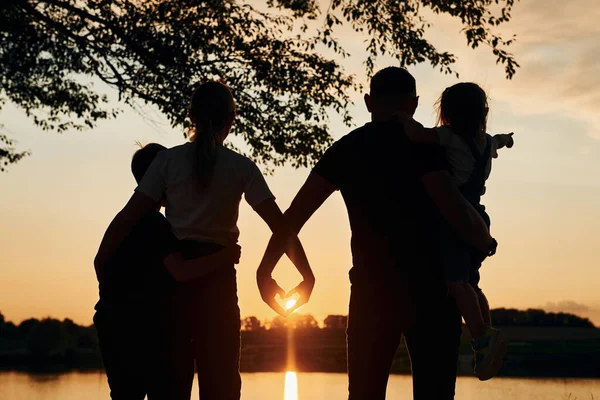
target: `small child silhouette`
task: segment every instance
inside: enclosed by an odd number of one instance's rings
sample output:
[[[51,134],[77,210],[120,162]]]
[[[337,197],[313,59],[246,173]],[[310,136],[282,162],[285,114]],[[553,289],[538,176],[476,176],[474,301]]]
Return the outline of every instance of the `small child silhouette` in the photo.
[[[497,150],[504,147],[510,148],[514,145],[513,134],[486,135],[487,116],[489,111],[486,92],[475,83],[460,83],[446,89],[438,102],[438,128],[426,128],[406,113],[399,115],[407,136],[412,142],[439,143],[446,151],[447,159],[451,166],[454,181],[465,197],[479,213],[489,228],[490,219],[480,200],[485,191],[485,183],[491,172],[491,159],[498,157]],[[462,314],[474,340],[473,345],[475,356],[475,372],[479,379],[486,380],[494,376],[502,365],[502,359],[506,351],[505,345],[500,339],[498,330],[491,327],[492,323],[487,298],[479,286],[480,275],[479,270],[483,257],[460,240],[448,224],[442,226],[441,245],[445,276],[449,290]]]

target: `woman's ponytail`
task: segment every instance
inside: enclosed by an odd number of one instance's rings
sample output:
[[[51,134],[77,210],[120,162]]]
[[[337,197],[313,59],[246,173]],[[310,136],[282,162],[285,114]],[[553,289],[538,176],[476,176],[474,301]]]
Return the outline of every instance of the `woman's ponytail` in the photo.
[[[235,104],[230,91],[225,85],[217,82],[210,81],[202,84],[193,94],[190,106],[189,116],[191,120],[193,132],[191,137],[194,148],[194,157],[198,182],[204,187],[209,186],[217,160],[218,148],[222,143],[222,134],[228,123],[235,112]]]
[[[203,121],[197,121],[195,128],[195,134],[193,142],[194,150],[194,157],[196,164],[196,173],[201,186],[205,187],[210,184],[210,178],[212,175],[217,156],[217,138],[215,137],[218,132],[214,133],[213,124],[211,120],[205,120]]]

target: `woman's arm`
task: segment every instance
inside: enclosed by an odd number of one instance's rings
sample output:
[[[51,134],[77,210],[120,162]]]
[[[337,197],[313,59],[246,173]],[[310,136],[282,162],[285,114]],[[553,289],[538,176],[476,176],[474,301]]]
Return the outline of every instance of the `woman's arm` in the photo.
[[[135,191],[126,205],[114,218],[106,231],[94,260],[96,275],[99,281],[103,274],[103,270],[104,266],[113,255],[136,224],[151,210],[156,206],[156,202],[145,194]]]
[[[422,124],[417,121],[411,116],[405,112],[399,112],[397,115],[400,122],[403,124],[405,132],[407,136],[412,142],[423,143],[430,143],[439,144],[440,140],[437,132],[435,128],[425,128]]]
[[[223,265],[238,264],[241,256],[241,250],[240,246],[236,245],[235,246],[226,248],[216,253],[205,256],[198,257],[187,260],[178,252],[168,255],[162,262],[175,280],[179,282],[184,282],[202,277],[216,270]]]
[[[270,228],[275,238],[279,240],[285,252],[304,278],[314,278],[314,276],[301,243],[297,236],[297,234],[288,223],[284,215],[279,208],[275,201],[271,199],[263,202],[256,207],[255,210],[267,224]],[[276,261],[274,257],[268,260],[263,259],[261,263],[262,268],[258,269],[264,274],[271,274],[274,267],[282,255],[280,254]]]
[[[292,202],[285,214],[285,225],[282,231],[275,231],[270,240],[257,272],[257,280],[263,299],[273,298],[278,292],[279,287],[272,284],[271,273],[285,250],[289,237],[295,238],[306,222],[335,190],[334,186],[328,181],[316,173],[312,172]],[[287,311],[292,312],[309,300],[314,284],[314,277],[311,270],[307,279],[286,295],[298,293],[300,296],[293,309]],[[294,250],[291,255],[294,256]]]

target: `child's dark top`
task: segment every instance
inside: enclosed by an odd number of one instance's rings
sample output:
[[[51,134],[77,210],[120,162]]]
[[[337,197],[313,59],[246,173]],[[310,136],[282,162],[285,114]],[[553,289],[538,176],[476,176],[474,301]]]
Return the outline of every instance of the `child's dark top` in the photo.
[[[165,217],[157,211],[152,211],[138,222],[134,228],[105,267],[103,277],[100,283],[100,301],[95,305],[96,310],[127,306],[140,306],[154,304],[169,296],[175,285],[175,281],[163,265],[164,258],[177,249],[178,242],[172,231],[170,226]]]
[[[469,148],[475,161],[472,174],[471,175],[468,182],[461,186],[460,189],[465,198],[477,209],[489,228],[490,226],[490,219],[484,208],[481,204],[481,196],[485,190],[485,186],[488,173],[487,168],[491,159],[492,145],[493,140],[491,136],[486,135],[486,144],[482,152],[480,151],[472,138],[465,139],[465,142]]]

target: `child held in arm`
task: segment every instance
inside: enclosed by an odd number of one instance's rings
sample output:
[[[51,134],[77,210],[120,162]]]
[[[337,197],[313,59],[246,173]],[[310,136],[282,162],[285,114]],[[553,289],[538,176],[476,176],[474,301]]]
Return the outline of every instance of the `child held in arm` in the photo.
[[[96,271],[99,283],[99,300],[95,307],[94,323],[98,333],[99,345],[107,376],[112,399],[143,399],[147,395],[149,399],[170,399],[178,378],[173,372],[171,355],[174,342],[172,332],[176,327],[172,324],[170,300],[175,283],[202,277],[227,264],[240,262],[240,246],[228,247],[211,255],[185,260],[179,252],[180,245],[165,217],[159,211],[164,202],[158,202],[153,210],[145,215],[133,228],[131,232],[103,268]],[[134,153],[131,168],[138,183],[158,153],[166,148],[153,142]]]
[[[513,133],[490,136],[486,132],[488,109],[487,94],[475,83],[460,83],[446,89],[438,102],[438,128],[426,128],[407,114],[403,113],[399,116],[407,136],[412,142],[439,143],[446,151],[447,158],[452,169],[453,179],[465,197],[479,213],[489,228],[490,219],[480,200],[485,191],[485,183],[491,172],[491,159],[498,157],[497,150],[504,147],[511,148],[514,144]],[[461,240],[448,224],[442,226],[440,244],[445,276],[450,293],[454,298],[473,338],[472,344],[475,356],[475,373],[480,380],[487,380],[494,376],[501,367],[506,348],[499,336],[499,331],[493,328],[487,298],[479,287],[481,260],[480,255]]]

